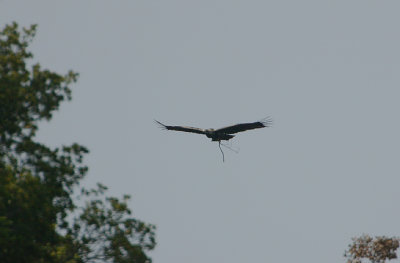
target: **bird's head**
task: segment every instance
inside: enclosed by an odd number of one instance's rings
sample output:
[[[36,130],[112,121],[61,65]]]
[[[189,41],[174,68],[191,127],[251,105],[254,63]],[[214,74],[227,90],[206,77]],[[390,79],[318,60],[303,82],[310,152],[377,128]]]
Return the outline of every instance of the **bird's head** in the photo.
[[[214,133],[214,129],[210,128],[211,129],[206,129],[205,132],[207,134],[213,134]]]

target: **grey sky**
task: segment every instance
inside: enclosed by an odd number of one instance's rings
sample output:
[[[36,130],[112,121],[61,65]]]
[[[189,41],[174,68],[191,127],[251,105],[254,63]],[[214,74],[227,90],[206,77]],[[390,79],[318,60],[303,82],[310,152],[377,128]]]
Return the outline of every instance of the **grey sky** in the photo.
[[[92,150],[86,161],[91,169],[85,183],[89,185],[99,182],[106,184],[113,195],[132,194],[131,206],[136,217],[157,225],[157,248],[150,254],[156,263],[251,262],[344,262],[343,254],[352,237],[367,233],[374,235],[399,235],[400,135],[399,115],[400,109],[400,29],[400,1],[339,0],[335,1],[185,1],[181,0],[111,1],[35,1],[1,0],[0,5],[0,22],[2,26],[15,20],[22,26],[38,23],[38,33],[31,47],[37,61],[44,67],[63,73],[72,68],[82,75],[73,89],[73,101],[63,105],[52,121],[41,125],[39,139],[53,146],[78,142]],[[275,120],[272,128],[251,131],[237,135],[232,142],[233,147],[241,149],[238,155],[225,149],[226,162],[222,163],[218,145],[203,136],[160,130],[153,122],[153,118],[170,125],[187,125],[204,128],[219,127],[240,122],[256,121],[270,115]]]

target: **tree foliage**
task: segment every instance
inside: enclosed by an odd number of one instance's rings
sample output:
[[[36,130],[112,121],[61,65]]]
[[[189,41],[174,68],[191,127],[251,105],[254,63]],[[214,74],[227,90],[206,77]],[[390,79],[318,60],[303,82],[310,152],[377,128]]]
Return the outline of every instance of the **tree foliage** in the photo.
[[[27,49],[35,35],[36,25],[21,29],[14,23],[5,27],[0,33],[0,258],[2,263],[35,262],[151,262],[144,251],[153,249],[155,245],[154,231],[155,227],[133,218],[127,204],[129,197],[125,195],[122,200],[112,197],[105,197],[106,187],[99,184],[98,189],[90,190],[80,189],[84,205],[78,207],[74,198],[80,184],[89,168],[83,164],[83,156],[89,152],[84,146],[74,144],[53,149],[34,140],[39,121],[51,119],[52,115],[59,107],[61,102],[71,99],[70,85],[77,80],[78,74],[71,71],[63,75],[44,69],[37,63],[29,66],[27,62],[34,57]]]
[[[383,263],[389,260],[398,258],[397,257],[396,251],[399,247],[399,243],[400,239],[395,237],[391,237],[379,236],[373,238],[368,235],[364,235],[357,238],[353,238],[353,243],[349,245],[349,249],[344,253],[348,260],[347,263],[360,263],[364,261],[362,260],[367,260],[373,263]]]

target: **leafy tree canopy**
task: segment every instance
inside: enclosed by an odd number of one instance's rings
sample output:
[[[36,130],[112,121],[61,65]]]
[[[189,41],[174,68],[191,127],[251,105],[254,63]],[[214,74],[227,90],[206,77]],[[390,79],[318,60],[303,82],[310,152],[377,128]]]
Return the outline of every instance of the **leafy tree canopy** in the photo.
[[[384,263],[387,261],[398,258],[397,257],[396,251],[399,247],[400,243],[400,238],[394,237],[378,236],[374,238],[368,235],[364,235],[360,237],[353,238],[353,243],[349,245],[349,249],[344,253],[348,263],[360,263],[368,261],[372,263]]]
[[[50,120],[54,111],[58,109],[61,102],[71,99],[70,85],[77,80],[78,74],[71,71],[63,75],[44,69],[37,63],[29,67],[28,62],[34,57],[27,49],[35,35],[36,25],[20,29],[16,22],[4,27],[0,33],[0,258],[2,263],[37,262],[66,262],[70,263],[87,262],[151,262],[145,251],[155,248],[155,227],[133,218],[127,204],[130,196],[125,196],[121,199],[105,196],[106,187],[98,183],[97,189],[87,190],[78,186],[88,171],[88,167],[83,164],[83,156],[89,152],[83,145],[75,144],[53,149],[35,140],[35,134],[38,128],[38,122],[42,120]],[[74,197],[78,195],[84,200],[84,205],[78,206]]]

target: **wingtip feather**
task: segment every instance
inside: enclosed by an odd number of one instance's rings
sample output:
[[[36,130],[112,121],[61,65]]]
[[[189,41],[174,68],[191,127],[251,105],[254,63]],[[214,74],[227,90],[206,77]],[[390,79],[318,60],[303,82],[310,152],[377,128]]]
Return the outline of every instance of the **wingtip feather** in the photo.
[[[273,123],[273,121],[271,117],[269,116],[265,118],[260,121],[264,127],[271,127]]]
[[[159,126],[160,128],[166,130],[167,129],[166,125],[165,125],[160,122],[156,120],[154,120]]]

